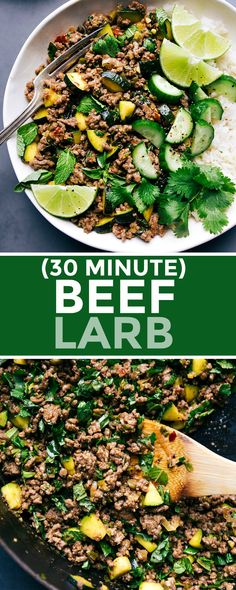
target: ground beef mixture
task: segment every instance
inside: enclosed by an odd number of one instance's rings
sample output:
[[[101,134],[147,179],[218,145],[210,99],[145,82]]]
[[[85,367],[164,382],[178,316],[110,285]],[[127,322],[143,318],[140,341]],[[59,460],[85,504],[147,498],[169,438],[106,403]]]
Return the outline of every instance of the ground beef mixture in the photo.
[[[195,590],[213,588],[233,590],[236,576],[236,497],[215,497],[172,502],[164,472],[153,467],[153,436],[142,435],[142,423],[145,417],[170,425],[189,431],[203,420],[230,395],[234,388],[236,368],[236,361],[176,360],[125,360],[121,362],[114,360],[63,360],[27,361],[21,360],[5,361],[0,368],[0,461],[3,483],[2,494],[8,505],[22,516],[47,543],[64,554],[87,580],[91,566],[96,566],[108,587],[112,577],[131,588],[138,589],[143,581],[157,581],[164,590]],[[159,501],[151,506],[146,499],[151,483],[159,495]],[[114,566],[126,568],[114,574]]]
[[[109,25],[108,34],[113,35],[118,48],[113,58],[101,46],[94,44],[72,69],[83,79],[84,91],[69,82],[67,74],[61,73],[55,78],[48,79],[45,83],[43,99],[46,107],[42,112],[42,117],[34,121],[38,124],[37,149],[29,163],[37,171],[45,169],[50,171],[54,174],[59,154],[66,150],[75,156],[74,168],[65,181],[68,185],[79,185],[96,186],[98,190],[94,203],[86,213],[72,220],[87,233],[93,230],[104,233],[112,231],[117,238],[123,240],[130,239],[136,236],[147,242],[158,235],[163,237],[167,228],[159,222],[158,201],[143,208],[139,200],[136,204],[128,202],[132,195],[126,188],[139,187],[143,177],[133,163],[132,153],[135,146],[143,141],[148,149],[149,159],[156,170],[160,191],[164,188],[168,174],[160,164],[159,149],[132,129],[132,121],[139,119],[160,123],[165,133],[169,131],[179,107],[189,108],[189,97],[184,93],[179,105],[166,105],[151,93],[148,87],[148,80],[153,72],[157,71],[160,49],[164,34],[155,11],[145,12],[143,5],[136,1],[130,3],[131,14],[139,14],[138,22],[128,18],[126,14],[112,12],[109,16],[92,14],[80,28],[70,27],[68,31],[56,37],[49,45],[49,62],[59,55],[66,49],[102,24]],[[105,83],[104,74],[122,76],[126,82],[121,91],[109,88]],[[133,104],[134,113],[122,121],[120,111],[120,101]],[[101,138],[105,138],[103,148],[95,148],[88,135],[88,131],[93,131]],[[32,81],[27,84],[26,95],[29,101],[33,96],[34,89]],[[185,140],[177,150],[184,151],[189,149],[189,140]],[[130,215],[120,217],[120,204]],[[100,102],[86,103],[86,97]]]

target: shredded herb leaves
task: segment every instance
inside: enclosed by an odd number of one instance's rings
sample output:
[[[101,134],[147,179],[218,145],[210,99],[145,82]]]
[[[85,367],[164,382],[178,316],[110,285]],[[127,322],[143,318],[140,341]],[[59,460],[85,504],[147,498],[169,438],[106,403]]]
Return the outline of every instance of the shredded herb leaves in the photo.
[[[228,222],[226,211],[233,201],[236,190],[235,184],[228,177],[224,176],[220,169],[210,166],[198,166],[192,163],[188,163],[182,168],[170,174],[164,191],[161,195],[159,208],[160,222],[166,225],[172,225],[175,233],[177,237],[184,237],[189,235],[189,214],[194,212],[199,217],[203,224],[205,230],[213,234],[220,233]]]

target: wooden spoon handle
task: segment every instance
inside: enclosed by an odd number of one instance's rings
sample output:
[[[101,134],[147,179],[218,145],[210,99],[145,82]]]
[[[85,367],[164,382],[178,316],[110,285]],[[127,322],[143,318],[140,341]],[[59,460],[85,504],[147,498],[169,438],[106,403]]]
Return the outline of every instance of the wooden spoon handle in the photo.
[[[206,495],[219,495],[236,494],[236,462],[224,458],[211,451],[182,433],[178,433],[184,443],[187,455],[194,468],[193,471],[188,473],[187,482],[184,490],[183,495],[193,497],[198,497]]]

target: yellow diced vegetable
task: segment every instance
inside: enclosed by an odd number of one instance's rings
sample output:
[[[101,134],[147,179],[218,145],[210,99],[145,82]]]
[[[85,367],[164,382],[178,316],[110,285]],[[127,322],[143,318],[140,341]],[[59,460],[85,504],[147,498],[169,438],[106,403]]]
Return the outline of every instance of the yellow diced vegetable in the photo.
[[[33,142],[27,146],[24,153],[24,160],[26,163],[30,163],[35,157],[38,152],[38,144],[35,142]]]
[[[184,386],[185,398],[187,402],[189,402],[193,401],[197,396],[199,390],[197,386],[187,384]]]
[[[62,96],[54,91],[55,90],[50,89],[46,89],[44,92],[44,105],[46,108],[54,106],[61,97]]]
[[[107,35],[114,36],[113,30],[112,29],[109,23],[107,23],[98,34],[97,37],[102,37],[100,36]]]
[[[146,221],[149,222],[152,214],[153,212],[153,206],[148,207],[145,211],[144,210],[143,216]]]
[[[0,412],[0,428],[4,428],[6,426],[8,418],[8,414],[7,411],[4,411]]]
[[[18,415],[11,417],[11,421],[13,425],[21,430],[25,430],[28,428],[30,420],[29,417],[23,417],[18,414]]]
[[[97,151],[101,153],[104,151],[105,144],[107,143],[107,134],[105,134],[102,136],[98,136],[94,130],[88,130],[87,133],[88,138],[91,144],[94,148]]]
[[[74,132],[73,133],[73,141],[75,145],[80,143],[81,137],[81,131],[79,130]]]
[[[192,362],[192,373],[191,371],[188,375],[188,378],[193,378],[199,375],[204,371],[206,370],[208,363],[209,362],[205,359],[195,358]]]
[[[75,117],[77,121],[78,127],[80,131],[85,131],[87,128],[87,119],[84,114],[80,113],[81,112],[76,112]]]
[[[74,575],[70,576],[78,583],[79,587],[81,587],[81,585],[91,588],[93,588],[94,587],[91,582],[87,580],[83,577],[78,575]]]
[[[83,534],[91,539],[96,541],[100,541],[106,536],[107,532],[106,528],[102,521],[95,515],[97,514],[91,514],[89,515],[84,517],[81,522],[80,525],[80,529]]]
[[[183,418],[183,416],[179,411],[175,404],[172,403],[165,411],[162,417],[163,420],[166,421],[175,421],[182,420]]]
[[[7,484],[1,488],[1,492],[3,497],[7,503],[10,509],[15,510],[20,509],[22,504],[22,492],[20,487],[17,483],[13,482]]]
[[[199,549],[203,546],[201,544],[203,533],[204,532],[200,529],[198,529],[191,539],[190,538],[189,544],[191,547]]]
[[[27,363],[28,362],[24,359],[16,358],[13,359],[14,364],[21,365],[26,365]]]
[[[142,535],[135,535],[135,540],[143,547],[149,552],[147,553],[151,553],[156,549],[157,545],[155,542],[150,541],[143,538]]]
[[[136,104],[130,101],[125,101],[125,100],[119,102],[119,107],[120,117],[122,121],[123,121],[132,116],[136,108]]]
[[[139,590],[163,590],[163,586],[159,583],[154,581],[143,581],[139,587]]]
[[[75,473],[75,465],[73,457],[68,457],[70,458],[64,459],[61,462],[63,467],[67,470],[70,475],[74,475]]]
[[[122,556],[117,558],[113,561],[113,565],[111,570],[110,571],[110,575],[111,579],[116,579],[116,578],[125,574],[132,570],[132,566],[130,561],[127,556]]]
[[[143,506],[145,507],[149,507],[158,506],[162,504],[163,504],[163,500],[160,494],[157,489],[153,483],[150,483],[149,486],[148,490],[143,500]]]

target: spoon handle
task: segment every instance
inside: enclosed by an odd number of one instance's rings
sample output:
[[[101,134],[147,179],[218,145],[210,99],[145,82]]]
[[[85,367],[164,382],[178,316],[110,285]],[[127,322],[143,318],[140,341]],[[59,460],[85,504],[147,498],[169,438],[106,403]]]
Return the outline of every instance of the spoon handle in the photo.
[[[206,495],[219,495],[236,494],[236,462],[223,458],[182,433],[178,433],[184,443],[187,455],[193,467],[193,471],[188,473],[187,480],[183,495],[193,497],[198,497]]]

